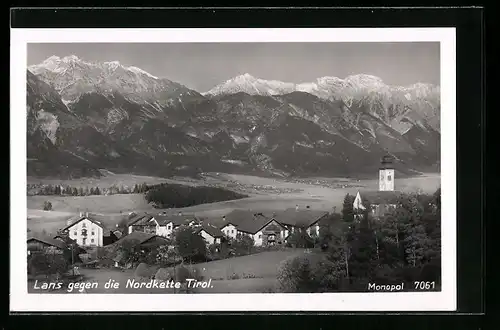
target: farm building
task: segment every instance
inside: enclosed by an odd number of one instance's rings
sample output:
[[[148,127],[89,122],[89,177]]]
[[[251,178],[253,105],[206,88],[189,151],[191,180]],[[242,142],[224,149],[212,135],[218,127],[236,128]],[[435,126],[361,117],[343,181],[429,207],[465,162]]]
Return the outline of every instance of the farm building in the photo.
[[[195,232],[201,235],[209,245],[214,243],[217,244],[221,243],[223,236],[224,238],[224,233],[219,229],[215,226],[208,224],[205,223],[200,226],[199,227]]]
[[[262,246],[280,244],[285,239],[284,234],[285,228],[275,220],[270,217],[265,216],[263,213],[258,213],[248,210],[234,210],[225,216],[221,225],[221,231],[226,235],[234,239],[238,234],[252,237],[256,246]]]
[[[62,254],[66,248],[66,244],[59,240],[44,236],[40,235],[30,235],[27,240],[27,245],[28,255],[39,252],[43,253]]]
[[[134,244],[143,246],[141,245],[150,244],[156,242],[165,244],[169,242],[163,237],[153,234],[136,231],[137,232],[132,232],[132,233],[121,238],[112,244],[112,245],[116,246],[119,245],[126,244],[126,242],[134,242]]]
[[[281,212],[277,212],[273,214],[273,218],[285,228],[283,235],[285,240],[292,233],[297,230],[305,230],[310,235],[314,235],[319,236],[319,222],[323,219],[328,216],[329,213],[325,211],[316,211],[309,208],[304,209],[300,209],[297,207],[294,209],[288,209]]]
[[[144,214],[135,215],[130,219],[127,225],[129,234],[136,231],[148,233],[166,237],[170,237],[170,236],[174,229],[184,224],[193,225],[200,222],[194,215],[184,215],[180,213],[173,215],[162,214],[158,215],[143,213]]]
[[[390,156],[384,156],[381,162],[381,166],[379,170],[379,191],[367,191],[361,193],[358,191],[353,203],[353,208],[359,218],[359,213],[363,213],[369,206],[369,211],[374,218],[378,218],[382,216],[390,210],[396,208],[401,192],[399,192],[394,190],[395,182],[393,162],[393,158]]]

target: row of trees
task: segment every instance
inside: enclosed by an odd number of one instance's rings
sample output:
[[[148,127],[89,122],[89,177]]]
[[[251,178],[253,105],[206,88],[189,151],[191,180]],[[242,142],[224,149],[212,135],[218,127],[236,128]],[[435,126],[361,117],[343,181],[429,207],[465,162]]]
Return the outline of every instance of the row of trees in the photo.
[[[305,258],[296,258],[285,262],[280,268],[279,279],[282,291],[299,292],[335,291],[367,291],[368,283],[387,284],[397,284],[403,282],[410,288],[413,281],[434,281],[438,289],[441,278],[441,201],[440,188],[432,195],[409,194],[401,197],[396,208],[378,219],[373,219],[366,211],[358,218],[352,207],[353,196],[346,196],[341,214],[334,214],[320,229],[320,242],[326,256],[316,261]],[[368,211],[369,202],[364,200]]]
[[[93,187],[77,187],[57,185],[46,185],[39,188],[34,192],[31,191],[30,194],[39,195],[49,195],[51,196],[55,195],[64,196],[79,196],[102,195],[127,194],[138,193],[142,193],[146,192],[149,188],[147,184],[143,183],[144,184],[136,184],[132,187],[123,185],[119,186],[114,185],[110,187],[105,188]],[[33,190],[33,188],[28,185],[28,191]]]

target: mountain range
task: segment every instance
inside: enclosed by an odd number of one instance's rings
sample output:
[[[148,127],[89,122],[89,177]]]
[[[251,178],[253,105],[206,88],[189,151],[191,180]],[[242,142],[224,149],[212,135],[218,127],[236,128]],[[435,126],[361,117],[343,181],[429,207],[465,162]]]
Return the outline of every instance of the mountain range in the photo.
[[[89,62],[72,55],[62,58],[51,56],[40,64],[29,66],[27,72],[28,175],[66,177],[99,176],[101,168],[116,172],[165,176],[174,175],[191,175],[201,172],[227,172],[265,175],[320,176],[355,176],[365,174],[375,175],[381,157],[388,152],[396,158],[395,168],[399,173],[409,175],[422,171],[439,170],[440,158],[440,86],[419,83],[409,86],[387,86],[380,78],[364,74],[354,75],[344,78],[322,77],[313,82],[297,84],[256,78],[249,74],[240,75],[202,93],[165,78],[158,77],[136,67],[125,66],[117,62]]]

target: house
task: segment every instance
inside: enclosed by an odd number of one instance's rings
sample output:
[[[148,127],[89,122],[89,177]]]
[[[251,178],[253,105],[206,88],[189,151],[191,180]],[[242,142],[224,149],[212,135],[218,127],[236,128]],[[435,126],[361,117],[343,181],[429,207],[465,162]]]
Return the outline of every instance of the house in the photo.
[[[272,218],[282,225],[283,229],[281,233],[283,240],[286,240],[290,234],[298,230],[305,230],[310,235],[314,235],[319,236],[319,231],[320,227],[319,222],[330,214],[327,211],[313,210],[309,208],[301,209],[297,207],[294,209],[290,208],[280,212],[275,212]]]
[[[101,222],[91,218],[86,212],[86,214],[80,213],[80,216],[73,220],[67,220],[67,226],[62,229],[63,232],[67,232],[70,238],[76,241],[79,246],[97,246],[102,247],[105,228]]]
[[[135,246],[138,246],[142,248],[149,248],[169,244],[169,241],[164,237],[154,234],[136,231],[128,235],[124,236],[112,244],[114,246],[118,246],[126,244],[131,244]]]
[[[147,233],[156,233],[157,228],[158,224],[154,219],[154,215],[146,213],[140,214],[134,214],[129,220],[127,224],[128,234],[137,231]]]
[[[205,223],[201,225],[200,225],[198,229],[194,232],[199,234],[204,238],[208,245],[215,244],[220,244],[224,236],[224,233],[219,229],[215,226],[210,224]]]
[[[62,254],[66,248],[66,244],[60,240],[54,239],[50,237],[47,237],[43,235],[32,235],[27,238],[27,245],[28,255],[35,253],[45,253],[58,254]]]
[[[166,237],[170,237],[174,230],[182,225],[186,225],[192,227],[201,223],[200,219],[194,215],[186,214],[182,214],[182,211],[177,214],[169,215],[164,214],[155,216],[159,225],[157,233],[158,235]]]
[[[146,213],[132,216],[127,225],[129,234],[136,231],[154,234],[165,237],[170,237],[174,229],[175,229],[184,224],[192,226],[200,222],[198,218],[193,215],[185,215],[181,213],[173,215],[168,215],[163,213],[158,215],[154,215]]]
[[[402,193],[394,190],[395,185],[395,181],[393,163],[393,157],[387,155],[382,158],[380,170],[379,171],[379,191],[365,191],[361,193],[358,191],[353,203],[353,208],[355,212],[355,216],[358,218],[367,210],[375,219],[381,217],[390,210],[396,208],[401,194]],[[369,210],[365,209],[369,206]]]
[[[250,210],[235,210],[223,217],[223,223],[220,230],[228,237],[235,238],[239,235],[245,235],[252,238],[255,246],[263,246],[279,244],[282,242],[283,238],[282,233],[285,229],[280,223],[273,219],[264,215],[263,213],[256,213]]]

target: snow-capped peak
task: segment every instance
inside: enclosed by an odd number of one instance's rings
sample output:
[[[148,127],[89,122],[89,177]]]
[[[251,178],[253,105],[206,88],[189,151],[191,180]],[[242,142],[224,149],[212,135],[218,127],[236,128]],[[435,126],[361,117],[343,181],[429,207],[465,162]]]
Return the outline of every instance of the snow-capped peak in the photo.
[[[251,95],[282,95],[297,91],[309,93],[321,98],[332,99],[339,99],[350,100],[355,94],[376,91],[381,92],[388,95],[395,91],[412,91],[417,95],[424,95],[435,90],[439,91],[439,87],[434,85],[418,83],[410,86],[393,86],[385,84],[381,78],[370,74],[355,74],[347,76],[343,79],[335,76],[324,76],[310,82],[305,82],[297,84],[275,80],[266,80],[255,77],[248,73],[245,73],[223,82],[202,95],[223,95],[244,92]]]
[[[292,92],[295,88],[295,84],[274,80],[266,80],[255,77],[248,73],[245,73],[237,76],[215,87],[209,91],[202,94],[207,95],[214,95],[231,94],[239,92],[244,92],[251,95],[278,95]]]
[[[63,62],[76,62],[81,60],[75,55],[68,55],[70,56],[66,56],[63,58],[62,59]]]
[[[108,92],[113,91],[117,91],[124,95],[130,95],[139,99],[144,98],[150,98],[160,91],[164,92],[171,89],[177,93],[179,92],[172,88],[170,80],[165,79],[161,79],[135,66],[128,67],[117,61],[93,62],[88,62],[75,55],[71,55],[61,58],[54,55],[39,64],[28,67],[29,71],[38,76],[39,78],[53,86],[66,100],[73,101],[77,99],[84,93],[95,90]]]
[[[159,79],[159,78],[139,68],[134,66],[131,66],[127,68],[127,69],[135,73],[140,74],[144,74],[154,79]]]
[[[95,72],[104,70],[105,75],[107,73],[113,72],[120,68],[133,73],[136,75],[144,75],[154,79],[159,79],[159,78],[137,67],[133,66],[127,67],[122,65],[119,61],[93,62],[87,62],[75,55],[71,55],[61,58],[55,55],[52,55],[41,63],[39,64],[30,66],[29,68],[34,74],[38,74],[46,70],[56,73],[64,72],[70,66],[75,63],[88,67],[90,70]]]

